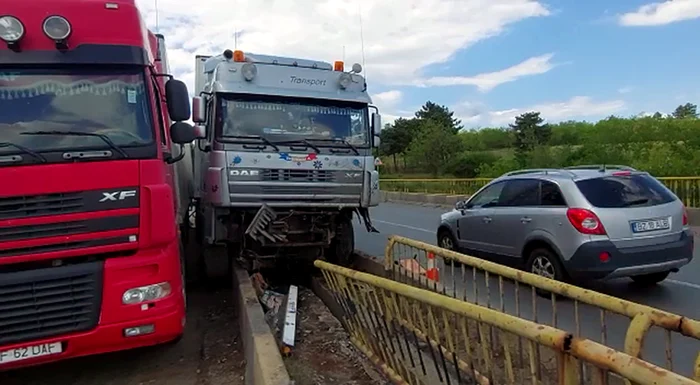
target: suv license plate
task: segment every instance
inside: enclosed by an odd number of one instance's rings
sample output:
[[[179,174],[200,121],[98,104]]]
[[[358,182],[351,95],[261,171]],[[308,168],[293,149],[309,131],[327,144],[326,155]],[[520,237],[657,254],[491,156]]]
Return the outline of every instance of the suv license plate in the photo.
[[[635,233],[640,233],[654,231],[662,230],[666,230],[670,228],[670,222],[669,218],[664,218],[660,219],[648,220],[640,221],[636,221],[631,223],[632,231]]]
[[[44,356],[62,353],[62,345],[59,341],[54,343],[51,343],[29,346],[2,351],[0,351],[0,365],[7,364],[12,362]]]

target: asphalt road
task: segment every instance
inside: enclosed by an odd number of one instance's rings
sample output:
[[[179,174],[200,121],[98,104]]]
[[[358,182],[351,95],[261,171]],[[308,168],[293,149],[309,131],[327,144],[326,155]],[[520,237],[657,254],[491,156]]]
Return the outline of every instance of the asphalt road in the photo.
[[[636,285],[626,278],[602,282],[591,283],[589,287],[601,292],[696,319],[700,319],[700,307],[697,299],[700,293],[700,242],[695,242],[695,260],[657,286],[645,288]],[[436,244],[436,230],[439,223],[439,215],[449,209],[406,204],[383,203],[378,207],[371,209],[371,217],[380,234],[369,233],[357,222],[355,228],[356,249],[374,256],[382,256],[389,235],[395,234],[432,244]],[[672,339],[674,371],[686,375],[691,375],[693,362],[700,349],[700,341],[675,335]],[[532,302],[531,291],[520,288],[520,311],[523,318],[534,319],[535,315],[541,323],[553,324],[551,300],[538,298],[536,312],[532,312]],[[663,366],[666,361],[666,346],[665,333],[655,329],[648,334],[644,345],[643,358]],[[579,308],[581,335],[601,342],[600,311],[582,304]],[[630,321],[622,316],[606,315],[607,344],[622,351],[625,333]],[[572,332],[576,331],[573,302],[558,299],[557,303],[557,327]],[[473,291],[471,279],[463,279],[459,270],[455,273],[453,289],[450,268],[446,268],[440,280],[462,296],[465,289],[470,297]],[[514,285],[506,284],[504,288],[504,305],[507,313],[514,314],[515,302]],[[489,298],[492,306],[499,308],[498,280],[490,279],[491,292]],[[477,303],[486,304],[485,279],[480,278]]]

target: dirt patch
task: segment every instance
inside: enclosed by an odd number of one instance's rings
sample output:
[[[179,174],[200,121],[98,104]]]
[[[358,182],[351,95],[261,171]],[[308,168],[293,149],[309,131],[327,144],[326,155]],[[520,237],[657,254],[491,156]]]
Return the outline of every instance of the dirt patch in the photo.
[[[188,323],[184,337],[179,343],[69,360],[37,367],[0,373],[0,385],[38,385],[42,384],[65,385],[244,385],[245,363],[236,314],[232,302],[230,289],[208,290],[199,289],[188,292]]]
[[[299,303],[298,307],[296,341],[291,356],[285,358],[285,362],[291,378],[295,381],[295,385],[330,385],[334,384],[353,385],[375,385],[388,383],[369,360],[362,353],[356,349],[350,341],[349,336],[340,323],[325,306],[321,300],[310,290],[300,286],[298,298]]]

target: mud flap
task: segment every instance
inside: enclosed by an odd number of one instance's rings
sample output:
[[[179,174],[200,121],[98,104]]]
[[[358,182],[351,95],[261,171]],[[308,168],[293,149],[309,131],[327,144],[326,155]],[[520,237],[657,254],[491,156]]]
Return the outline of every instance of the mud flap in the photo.
[[[358,207],[357,212],[365,226],[367,231],[370,232],[375,233],[379,233],[379,231],[372,225],[371,220],[369,214],[369,210],[366,208],[359,208]]]
[[[256,214],[245,232],[246,235],[264,245],[264,238],[274,243],[283,242],[287,240],[286,235],[280,234],[271,234],[267,231],[268,225],[276,219],[277,215],[275,211],[265,204],[263,205]]]

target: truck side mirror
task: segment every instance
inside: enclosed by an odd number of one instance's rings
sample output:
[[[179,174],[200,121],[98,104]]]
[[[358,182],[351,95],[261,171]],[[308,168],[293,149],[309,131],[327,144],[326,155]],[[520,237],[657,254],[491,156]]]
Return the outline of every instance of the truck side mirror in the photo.
[[[205,112],[206,108],[205,100],[201,96],[196,96],[192,98],[192,118],[193,122],[197,124],[204,123],[206,120]]]
[[[184,121],[190,119],[190,112],[189,95],[186,84],[181,81],[174,79],[169,79],[165,85],[166,100],[168,112],[170,119],[176,122]]]
[[[183,144],[190,143],[197,139],[196,132],[195,128],[188,123],[184,122],[175,122],[170,128],[170,136],[173,143],[179,144]]]
[[[381,115],[378,113],[373,113],[372,116],[372,124],[373,134],[377,136],[381,133],[382,127],[382,122]]]
[[[373,147],[375,148],[379,148],[381,143],[381,141],[380,136],[376,135],[374,135],[373,138]]]

